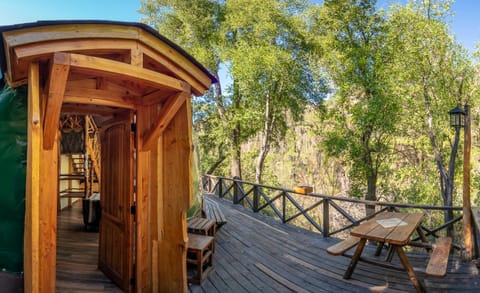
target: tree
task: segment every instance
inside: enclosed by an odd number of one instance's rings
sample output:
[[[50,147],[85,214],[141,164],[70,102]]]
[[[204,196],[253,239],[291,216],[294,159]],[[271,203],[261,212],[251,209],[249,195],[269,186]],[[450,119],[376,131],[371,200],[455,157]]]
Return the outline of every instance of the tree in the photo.
[[[455,172],[455,162],[460,138],[458,130],[454,135],[448,125],[447,112],[458,103],[469,101],[471,95],[474,75],[473,68],[465,51],[458,45],[454,41],[449,34],[445,19],[450,7],[450,1],[441,1],[428,0],[413,2],[405,6],[393,6],[389,22],[390,29],[389,42],[394,55],[392,68],[397,83],[403,85],[398,88],[404,98],[403,117],[413,118],[421,128],[411,129],[405,134],[414,137],[424,136],[428,139],[438,173],[438,185],[445,206],[453,206],[453,199]],[[445,223],[453,219],[453,211],[446,211],[444,217]],[[453,228],[451,225],[447,231],[449,236],[453,236]],[[414,121],[403,121],[404,125]]]
[[[390,78],[385,74],[389,64],[389,53],[385,45],[386,34],[385,21],[375,8],[375,1],[367,0],[348,0],[342,1],[326,0],[320,10],[317,17],[314,21],[313,32],[318,35],[318,42],[322,58],[332,81],[334,90],[333,103],[328,112],[328,123],[334,124],[330,132],[326,133],[325,145],[329,154],[333,156],[345,156],[345,162],[350,164],[350,177],[352,181],[351,194],[365,194],[365,199],[373,201],[377,200],[377,183],[383,167],[389,166],[385,163],[391,154],[391,147],[399,111],[397,100],[394,94],[390,89]],[[374,207],[368,205],[366,211],[368,215],[374,212]]]
[[[199,140],[207,143],[201,146],[202,154],[210,158],[207,162],[211,164],[205,168],[212,172],[229,155],[231,159],[231,176],[241,176],[240,155],[238,148],[241,144],[239,133],[239,124],[235,123],[236,115],[240,113],[238,103],[232,101],[232,97],[223,93],[220,78],[220,65],[226,61],[221,58],[222,43],[221,38],[225,9],[224,1],[196,0],[189,1],[175,0],[142,0],[140,12],[147,16],[141,20],[154,27],[162,34],[182,47],[209,69],[218,81],[214,86],[213,91],[204,96],[194,100],[194,110],[200,111],[193,116],[197,119],[195,126],[203,136]],[[212,152],[214,156],[209,156]]]
[[[226,154],[221,150],[226,149],[231,158],[231,177],[242,177],[241,159],[241,144],[257,134],[261,140],[261,147],[257,157],[256,182],[261,182],[263,165],[272,143],[282,138],[286,129],[286,113],[295,119],[299,119],[303,110],[302,104],[306,101],[318,101],[320,97],[316,85],[314,76],[309,69],[310,61],[307,44],[303,38],[305,28],[301,13],[305,7],[304,2],[299,0],[277,1],[272,0],[264,1],[241,0],[221,1],[196,0],[187,2],[174,0],[144,0],[141,11],[148,16],[144,21],[155,26],[159,31],[183,47],[202,62],[219,77],[220,64],[228,68],[232,81],[228,93],[222,93],[220,85],[216,85],[214,92],[207,96],[198,98],[194,107],[196,111],[196,129],[204,134],[202,149],[204,154],[214,151],[218,159],[210,161],[211,171],[225,159]],[[213,98],[218,112],[214,114],[212,102]]]
[[[316,81],[311,73],[309,61],[309,48],[304,38],[304,22],[301,16],[305,6],[303,1],[280,1],[272,0],[262,1],[240,0],[233,0],[226,3],[225,37],[231,41],[225,43],[232,46],[225,49],[225,60],[229,60],[230,71],[234,77],[236,88],[242,97],[244,110],[247,112],[245,124],[251,125],[251,133],[257,133],[260,141],[260,148],[256,160],[255,181],[261,184],[264,161],[269,152],[272,143],[280,141],[285,135],[287,127],[286,123],[288,114],[294,120],[300,119],[307,101],[318,103],[323,94],[315,89]]]

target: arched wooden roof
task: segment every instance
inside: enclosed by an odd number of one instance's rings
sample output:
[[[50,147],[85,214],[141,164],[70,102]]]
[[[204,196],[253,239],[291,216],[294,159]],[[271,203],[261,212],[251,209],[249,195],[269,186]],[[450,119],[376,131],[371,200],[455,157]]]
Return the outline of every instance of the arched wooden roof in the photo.
[[[154,80],[161,80],[165,84],[164,89],[168,90],[170,86],[174,89],[190,86],[192,94],[199,95],[204,93],[216,79],[198,62],[186,52],[145,24],[137,23],[102,21],[41,21],[37,22],[0,27],[0,39],[3,43],[0,49],[0,65],[5,78],[12,87],[25,83],[27,78],[28,64],[33,61],[38,61],[43,65],[43,70],[47,70],[48,64],[52,64],[53,57],[56,52],[67,53],[61,57],[56,57],[64,60],[68,57],[74,78],[76,73],[91,74],[95,68],[86,68],[81,62],[91,57],[103,59],[91,59],[99,62],[103,62],[106,67],[112,68],[111,72],[103,71],[100,75],[107,79],[115,79],[115,68],[122,74],[132,70],[127,65],[134,65],[138,68],[138,72],[131,72],[131,81],[139,80],[139,76],[143,77],[142,82],[134,82],[130,85],[133,93],[143,96],[153,93],[158,85]]]
[[[3,45],[0,60],[3,77],[12,88],[34,81],[36,85],[28,84],[38,88],[44,108],[43,124],[45,149],[51,149],[56,135],[60,113],[86,113],[103,116],[112,116],[119,111],[126,110],[137,111],[142,108],[158,105],[161,110],[159,117],[144,135],[147,143],[157,138],[178,110],[191,95],[202,95],[216,79],[198,62],[179,47],[144,24],[106,21],[42,21],[31,23],[0,27],[0,40]]]

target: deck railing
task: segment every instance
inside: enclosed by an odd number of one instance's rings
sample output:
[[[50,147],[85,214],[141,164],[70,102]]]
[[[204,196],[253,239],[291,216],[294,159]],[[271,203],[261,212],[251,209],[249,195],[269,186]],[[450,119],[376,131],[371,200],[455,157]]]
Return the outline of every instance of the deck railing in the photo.
[[[296,193],[294,190],[257,184],[236,179],[208,175],[204,175],[202,179],[202,187],[204,192],[213,194],[231,201],[235,204],[240,204],[254,212],[260,212],[275,217],[285,223],[289,223],[321,233],[324,237],[348,235],[347,230],[371,218],[375,215],[384,211],[407,211],[411,212],[418,211],[425,214],[421,227],[427,237],[439,237],[449,226],[455,226],[458,237],[454,237],[455,242],[453,246],[456,250],[461,251],[460,239],[462,218],[462,207],[433,206],[363,200],[352,198],[311,193],[305,194]],[[355,217],[352,211],[367,206],[375,206],[375,213],[367,217],[364,212],[361,217],[357,211]],[[443,222],[443,211],[453,210],[455,215],[453,219],[447,222]]]

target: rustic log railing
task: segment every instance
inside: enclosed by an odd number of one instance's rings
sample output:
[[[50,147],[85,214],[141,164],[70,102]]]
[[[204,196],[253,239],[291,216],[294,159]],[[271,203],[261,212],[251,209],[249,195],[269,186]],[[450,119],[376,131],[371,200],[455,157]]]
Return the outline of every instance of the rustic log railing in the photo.
[[[325,237],[336,235],[341,237],[341,233],[367,220],[384,211],[422,211],[425,215],[421,228],[424,232],[425,236],[437,238],[442,231],[455,224],[461,225],[462,215],[462,207],[433,206],[363,200],[352,198],[326,195],[313,193],[301,194],[288,189],[257,184],[230,178],[207,175],[203,175],[202,184],[203,191],[231,201],[235,204],[240,204],[254,212],[261,212],[277,218],[284,223],[289,223],[303,227],[311,225],[311,230],[321,233]],[[375,213],[371,215],[357,218],[350,213],[342,205],[355,206],[375,206]],[[452,209],[455,213],[455,218],[443,224],[443,216],[433,217],[433,213],[443,212]],[[457,251],[462,249],[458,241],[453,246]],[[298,225],[295,221],[303,220],[303,225]],[[315,217],[318,213],[322,217]],[[315,209],[317,213],[312,213]],[[414,240],[419,240],[418,236]],[[460,240],[460,236],[455,238]]]

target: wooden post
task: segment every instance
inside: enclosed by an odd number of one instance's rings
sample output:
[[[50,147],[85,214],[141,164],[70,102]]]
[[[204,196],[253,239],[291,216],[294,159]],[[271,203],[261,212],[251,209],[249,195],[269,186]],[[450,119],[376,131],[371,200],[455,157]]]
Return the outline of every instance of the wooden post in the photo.
[[[24,255],[24,288],[25,292],[33,293],[39,292],[40,268],[40,247],[39,240],[40,234],[39,211],[40,183],[40,167],[41,145],[41,138],[42,134],[41,129],[40,102],[40,88],[39,63],[33,63],[29,65],[28,82],[28,130],[27,163],[26,194],[25,210]]]
[[[282,191],[282,222],[285,223],[286,223],[286,196],[284,191]]]
[[[239,196],[238,188],[238,184],[236,180],[235,179],[234,177],[233,184],[233,202],[234,204],[238,204],[239,203],[238,198],[239,198],[238,194]]]
[[[222,189],[223,184],[222,182],[222,178],[218,178],[218,194],[219,198],[223,198]]]
[[[325,199],[327,198],[323,199],[323,235],[324,237],[328,237],[329,235],[329,199]]]
[[[465,120],[464,139],[464,150],[463,187],[463,232],[465,247],[464,260],[471,261],[472,259],[473,244],[472,239],[472,219],[471,212],[470,189],[470,161],[471,141],[470,112],[469,105],[466,103],[464,107],[464,110],[466,114]]]
[[[254,212],[258,212],[259,202],[259,194],[258,190],[259,186],[258,185],[254,185],[253,196],[253,210]]]

